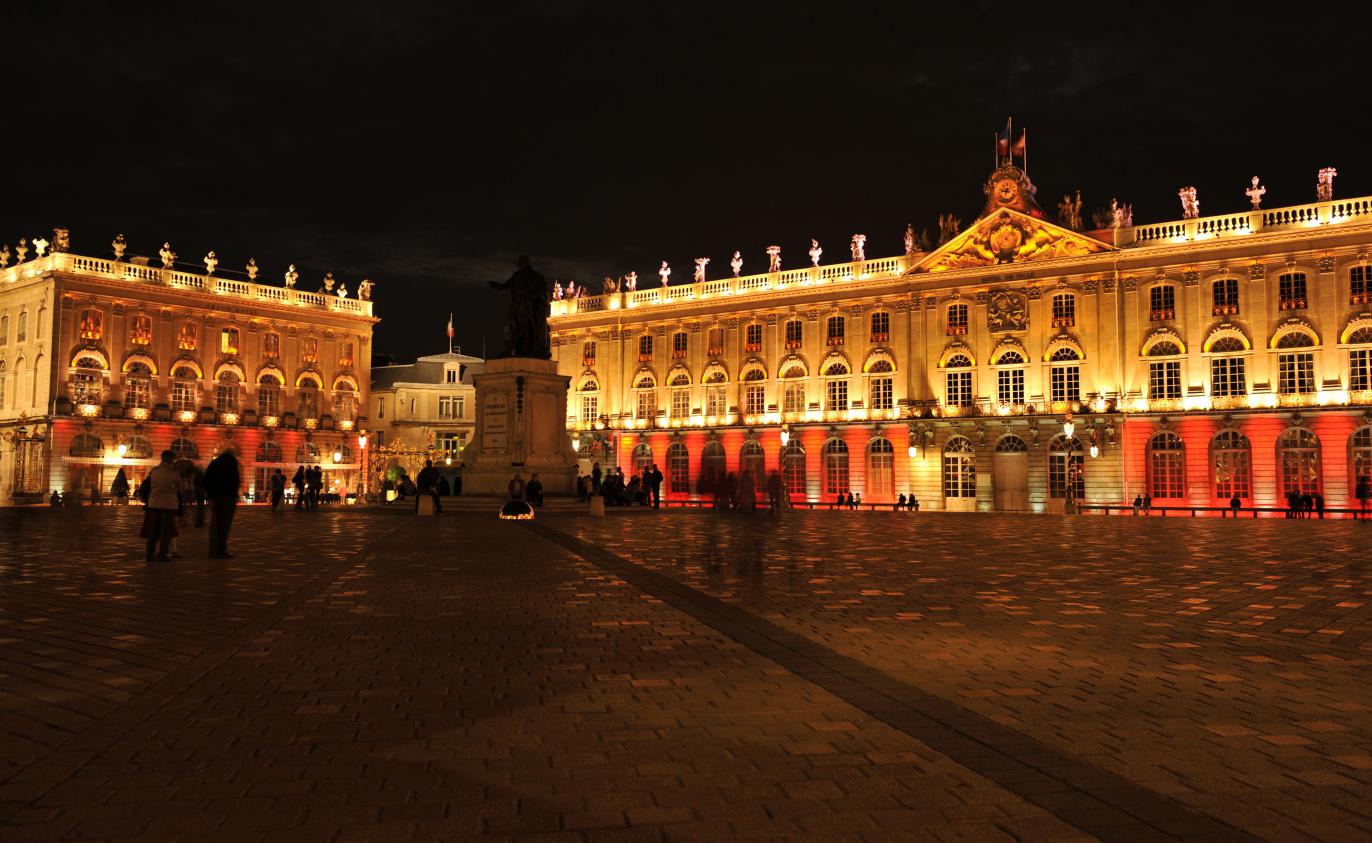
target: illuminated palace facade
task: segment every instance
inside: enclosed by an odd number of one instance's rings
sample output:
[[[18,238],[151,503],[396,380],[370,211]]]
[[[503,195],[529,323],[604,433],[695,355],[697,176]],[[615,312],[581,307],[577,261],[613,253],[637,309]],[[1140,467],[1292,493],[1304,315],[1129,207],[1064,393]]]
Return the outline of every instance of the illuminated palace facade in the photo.
[[[373,316],[370,301],[148,265],[147,259],[119,260],[56,252],[0,268],[0,503],[37,502],[54,490],[108,493],[121,467],[134,489],[166,448],[202,467],[220,451],[232,447],[240,459],[244,494],[264,494],[268,477],[278,467],[289,477],[300,463],[324,467],[326,489],[353,491],[361,479],[362,442]]]
[[[1283,505],[1289,491],[1320,493],[1329,507],[1352,506],[1358,477],[1372,473],[1372,198],[1336,200],[1142,226],[1117,213],[1113,227],[1083,232],[1045,221],[1022,170],[1004,163],[986,184],[987,204],[980,218],[935,249],[885,257],[552,302],[552,334],[560,372],[571,377],[568,424],[582,451],[632,472],[649,461],[659,465],[670,497],[696,496],[718,474],[779,472],[794,501],[831,501],[838,493],[857,492],[865,502],[887,502],[913,492],[925,509],[1062,511],[1068,502],[1118,504],[1146,494],[1158,505]]]

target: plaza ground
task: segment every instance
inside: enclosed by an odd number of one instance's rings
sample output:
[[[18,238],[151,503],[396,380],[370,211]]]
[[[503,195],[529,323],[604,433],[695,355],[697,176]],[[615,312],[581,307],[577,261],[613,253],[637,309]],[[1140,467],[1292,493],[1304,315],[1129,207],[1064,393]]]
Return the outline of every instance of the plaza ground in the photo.
[[[594,841],[763,839],[830,840],[1366,840],[1372,837],[1372,569],[1367,561],[1372,523],[868,512],[790,512],[781,517],[637,510],[595,519],[557,513],[523,524],[472,512],[418,520],[404,511],[350,508],[304,513],[241,509],[228,561],[206,561],[204,530],[184,535],[181,561],[144,565],[136,509],[0,510],[0,840],[139,840],[143,841],[488,839]]]

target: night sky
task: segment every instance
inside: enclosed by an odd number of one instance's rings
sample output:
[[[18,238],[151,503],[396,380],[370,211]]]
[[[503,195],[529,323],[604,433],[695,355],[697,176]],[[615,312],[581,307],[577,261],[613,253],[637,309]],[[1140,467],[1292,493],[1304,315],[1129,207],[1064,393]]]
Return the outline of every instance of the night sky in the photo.
[[[522,252],[548,277],[594,282],[635,269],[649,285],[662,258],[686,282],[695,256],[712,256],[710,277],[726,276],[731,250],[743,250],[745,274],[765,268],[765,246],[780,243],[785,268],[803,266],[810,236],[822,241],[826,262],[846,260],[849,235],[867,233],[869,256],[897,254],[906,222],[933,231],[940,212],[975,218],[992,160],[991,138],[1010,115],[1029,132],[1029,171],[1051,220],[1062,192],[1082,189],[1085,217],[1115,196],[1132,203],[1139,223],[1179,218],[1178,187],[1196,184],[1203,215],[1242,210],[1250,176],[1262,176],[1269,206],[1313,202],[1316,169],[1337,165],[1336,197],[1372,194],[1367,56],[1359,26],[1310,11],[1305,17],[1251,19],[1242,4],[1205,12],[1166,4],[1091,4],[1081,15],[1051,2],[926,4],[637,2],[334,4],[30,4],[5,7],[2,242],[71,227],[74,251],[104,256],[115,233],[127,235],[131,254],[153,255],[165,238],[192,269],[213,248],[225,273],[254,257],[272,283],[295,261],[309,291],[330,270],[353,290],[364,275],[378,282],[376,350],[403,359],[443,350],[449,310],[464,352],[499,351],[505,299],[485,282],[508,277]]]

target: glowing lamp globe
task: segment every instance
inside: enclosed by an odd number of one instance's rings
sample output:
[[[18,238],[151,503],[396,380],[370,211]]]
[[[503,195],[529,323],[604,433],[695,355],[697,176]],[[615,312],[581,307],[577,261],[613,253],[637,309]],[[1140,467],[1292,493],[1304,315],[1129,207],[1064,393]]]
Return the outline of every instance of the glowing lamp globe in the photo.
[[[343,455],[340,449],[333,452],[333,460],[335,464],[341,463],[343,459]]]
[[[128,445],[125,443],[119,443],[116,449],[118,456],[121,458],[125,457],[128,451]]]
[[[1063,423],[1063,433],[1068,439],[1072,438],[1075,430],[1075,424],[1069,420]]]

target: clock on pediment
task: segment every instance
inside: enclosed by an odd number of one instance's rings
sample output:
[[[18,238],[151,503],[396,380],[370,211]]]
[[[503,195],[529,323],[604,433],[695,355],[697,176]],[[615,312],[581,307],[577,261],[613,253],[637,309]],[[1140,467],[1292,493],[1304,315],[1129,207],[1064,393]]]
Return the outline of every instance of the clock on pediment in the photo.
[[[1023,171],[1018,167],[1011,164],[1004,164],[992,173],[984,188],[987,198],[987,203],[981,216],[984,217],[998,210],[1006,208],[1018,211],[1040,219],[1044,215],[1034,199],[1036,189]]]

